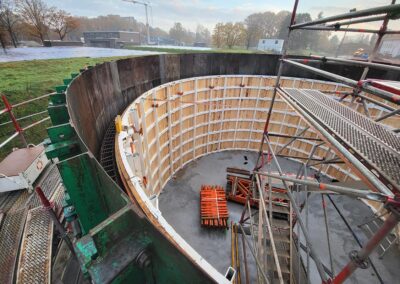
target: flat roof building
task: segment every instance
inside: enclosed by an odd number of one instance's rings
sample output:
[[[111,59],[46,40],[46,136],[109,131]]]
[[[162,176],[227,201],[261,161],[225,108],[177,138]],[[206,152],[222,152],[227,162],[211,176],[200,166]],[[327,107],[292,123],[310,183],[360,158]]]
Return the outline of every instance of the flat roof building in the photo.
[[[263,51],[268,51],[276,53],[281,53],[282,51],[284,40],[282,39],[260,39],[258,44],[257,49]]]
[[[83,32],[84,40],[86,45],[92,47],[115,48],[121,48],[126,45],[140,45],[141,41],[140,40],[140,32],[114,31],[89,31],[87,32]]]

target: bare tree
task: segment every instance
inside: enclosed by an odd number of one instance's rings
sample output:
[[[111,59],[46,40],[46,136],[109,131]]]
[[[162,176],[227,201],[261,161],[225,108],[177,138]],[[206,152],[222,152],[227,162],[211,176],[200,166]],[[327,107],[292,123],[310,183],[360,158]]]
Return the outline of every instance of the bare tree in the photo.
[[[169,33],[170,37],[180,43],[184,42],[186,30],[183,27],[181,23],[178,22],[173,24],[175,25],[170,29]]]
[[[6,44],[4,31],[0,28],[0,43],[2,48],[4,52],[5,54],[6,52]]]
[[[250,46],[254,46],[257,42],[259,39],[263,37],[263,28],[262,24],[263,20],[264,17],[262,13],[256,13],[248,16],[245,20],[246,33],[245,40],[246,49],[249,49]]]
[[[185,29],[181,23],[178,22],[174,24],[174,25],[169,31],[169,36],[180,44],[183,43],[189,45],[194,43],[196,34],[187,29]]]
[[[24,22],[31,26],[30,33],[41,40],[42,44],[47,37],[48,39],[48,32],[49,28],[48,28],[50,20],[50,16],[54,10],[54,8],[50,8],[41,0],[17,0],[17,10]]]
[[[13,0],[9,0],[3,1],[0,0],[0,27],[7,32],[9,36],[14,47],[17,47],[17,43],[18,43],[15,31],[15,27],[19,20],[18,16],[15,12],[15,3]]]
[[[222,23],[217,23],[214,28],[212,36],[212,42],[215,47],[220,48],[223,46],[224,40],[223,34],[224,24]]]
[[[219,48],[225,46],[229,48],[233,48],[235,46],[243,46],[246,35],[246,32],[244,24],[239,22],[235,23],[230,22],[225,24],[221,23],[217,23],[214,28],[212,37],[213,45]]]
[[[245,28],[243,24],[244,23],[236,23],[234,24],[230,22],[226,24],[225,23],[223,31],[225,42],[227,47],[231,49],[234,46],[243,44],[243,42],[245,34]]]
[[[195,39],[196,42],[200,42],[204,43],[208,45],[210,43],[211,37],[210,31],[205,27],[204,26],[199,24],[198,26],[197,24]]]
[[[68,33],[78,28],[79,27],[79,23],[77,19],[72,17],[72,16],[65,11],[61,10],[55,10],[50,14],[50,18],[49,23],[51,29],[55,32],[56,32],[59,37],[60,40],[62,41]]]

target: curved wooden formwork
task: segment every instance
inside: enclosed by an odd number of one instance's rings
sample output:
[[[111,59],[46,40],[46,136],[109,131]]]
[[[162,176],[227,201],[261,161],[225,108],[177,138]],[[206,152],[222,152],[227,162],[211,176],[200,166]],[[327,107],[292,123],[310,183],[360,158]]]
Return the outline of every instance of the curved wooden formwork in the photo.
[[[158,196],[168,181],[187,164],[202,156],[221,151],[232,150],[258,151],[263,132],[264,125],[270,105],[273,92],[274,76],[228,75],[197,77],[176,81],[159,86],[146,92],[132,103],[118,119],[120,132],[116,137],[116,147],[117,164],[127,190],[133,201],[137,202],[156,227],[163,231],[170,240],[175,241],[178,247],[183,243],[177,232],[170,226],[158,210]],[[356,181],[360,179],[348,164],[341,163],[317,164],[320,160],[338,158],[332,148],[327,144],[314,148],[323,141],[318,135],[286,101],[277,97],[270,122],[269,135],[274,151],[285,157],[299,161],[309,158],[310,152],[314,151],[315,168],[319,169],[323,174],[339,181]],[[339,84],[316,80],[286,77],[281,80],[281,88],[312,89],[322,91],[328,96],[339,99],[343,92],[350,91],[347,87]],[[384,109],[370,106],[369,113],[373,119],[382,116]],[[396,125],[398,118],[394,117],[384,122],[389,128]],[[343,103],[354,107],[352,99]],[[289,144],[295,135],[302,137]],[[198,257],[196,252],[190,251],[189,256]],[[361,105],[356,110],[362,114],[364,110]]]
[[[144,190],[149,197],[158,194],[173,175],[185,165],[195,159],[213,152],[228,150],[241,150],[258,151],[264,124],[271,99],[275,77],[269,76],[244,76],[230,75],[198,77],[177,81],[162,85],[146,92],[129,106],[122,116],[122,124],[127,128],[118,137],[125,140],[120,144],[119,155],[131,154],[127,164],[120,163],[120,169],[128,166],[136,172],[136,176],[146,184]],[[277,152],[294,136],[307,128],[307,123],[279,97],[275,104],[271,122],[270,134],[272,144]],[[334,97],[347,90],[343,85],[315,80],[295,78],[284,78],[281,87],[322,90]],[[293,158],[305,159],[319,138],[313,129],[308,129],[301,135],[306,139],[298,139],[280,152],[281,155]],[[359,180],[349,167],[343,164],[329,164],[322,168],[321,172],[340,181]],[[314,154],[314,159],[332,158],[336,155],[328,147],[320,146]],[[371,117],[379,117],[383,110],[378,108],[370,108]],[[398,123],[398,118],[394,117],[386,121],[389,125]],[[360,105],[359,112],[363,111]]]

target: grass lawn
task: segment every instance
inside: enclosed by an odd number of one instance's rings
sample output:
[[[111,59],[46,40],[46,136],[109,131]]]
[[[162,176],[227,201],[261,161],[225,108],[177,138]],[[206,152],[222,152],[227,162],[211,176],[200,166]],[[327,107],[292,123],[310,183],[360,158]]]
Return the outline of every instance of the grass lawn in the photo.
[[[62,79],[70,77],[71,73],[75,73],[86,66],[127,57],[124,57],[86,58],[75,58],[47,60],[23,61],[18,62],[0,63],[0,93],[6,95],[11,104],[18,103],[54,91],[54,86],[62,84]],[[42,99],[17,108],[13,110],[17,118],[46,110],[48,103],[48,99]],[[40,125],[31,128],[26,131],[26,138],[28,142],[36,144],[41,142],[47,136],[46,131],[46,127],[50,126],[50,122],[48,121]],[[7,153],[14,147],[21,147],[18,137],[0,149],[0,159],[4,158]],[[14,133],[14,129],[10,123],[5,125],[0,125],[0,143],[4,141],[10,134]],[[47,116],[47,113],[20,121],[22,127],[26,126]],[[0,124],[9,121],[9,117],[6,112],[5,114],[0,115]],[[1,99],[0,109],[4,109],[4,105]]]

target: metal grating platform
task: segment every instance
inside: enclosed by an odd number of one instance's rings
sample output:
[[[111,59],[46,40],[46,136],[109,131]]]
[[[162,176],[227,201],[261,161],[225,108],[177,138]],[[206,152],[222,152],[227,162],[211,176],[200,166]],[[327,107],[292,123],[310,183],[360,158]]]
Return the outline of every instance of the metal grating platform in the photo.
[[[42,207],[39,207],[29,210],[22,241],[21,246],[18,271],[17,275],[17,283],[46,283],[50,283],[51,279],[51,266],[52,254],[53,232],[53,223],[47,212]],[[49,187],[47,191],[49,195],[52,193],[51,201],[55,206],[55,210],[60,209],[63,197],[64,197],[64,189],[62,185],[54,181],[58,175],[58,171],[56,171],[47,176],[46,180],[42,185],[57,187],[55,188]]]
[[[53,224],[48,215],[41,207],[41,204],[36,194],[24,191],[1,194],[0,200],[0,283],[50,283],[53,239]],[[62,204],[62,200],[64,196],[64,191],[58,170],[56,166],[52,166],[46,169],[46,173],[42,176],[38,182],[46,196],[56,205],[57,212],[61,213]]]
[[[29,200],[32,195],[26,190],[25,190],[21,192],[20,193],[18,199],[14,202],[12,206],[9,210],[10,214],[12,212],[14,212],[27,208],[27,204]]]
[[[42,190],[47,198],[51,200],[51,198],[61,182],[61,178],[58,170],[56,166],[53,166],[49,171],[47,175],[41,180],[39,185],[41,186]],[[40,200],[36,194],[34,194],[31,199],[29,203],[30,208],[35,208],[41,206]]]
[[[11,213],[7,213],[5,218],[1,227],[0,236],[0,283],[13,283],[14,274],[21,237],[23,230],[25,222],[26,216],[26,210],[21,210]]]
[[[338,102],[315,90],[283,88],[283,90],[296,105],[309,114],[347,148],[370,170],[390,189],[394,191],[399,191],[400,187],[400,172],[399,168],[400,162],[400,138],[380,124],[362,115]]]
[[[116,170],[117,168],[115,160],[115,133],[116,135],[115,123],[112,121],[109,127],[106,132],[106,133],[102,142],[100,153],[100,164],[101,164],[103,168],[112,179],[117,182],[118,181],[117,176],[117,172]]]
[[[51,277],[51,257],[53,234],[53,224],[47,212],[41,208],[37,208],[29,210],[28,214],[21,246],[21,251],[19,260],[19,264],[16,283],[50,283]]]
[[[15,192],[2,193],[1,196],[0,206],[0,210],[5,213],[9,211],[13,206],[14,204],[19,198],[21,194],[19,191],[13,191]]]

